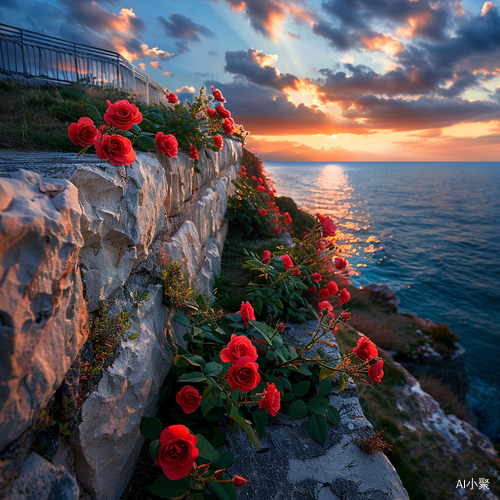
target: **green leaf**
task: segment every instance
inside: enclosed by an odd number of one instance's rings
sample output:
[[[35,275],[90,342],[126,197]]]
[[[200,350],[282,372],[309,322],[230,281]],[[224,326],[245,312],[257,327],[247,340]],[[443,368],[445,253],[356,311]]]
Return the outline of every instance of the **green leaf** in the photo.
[[[300,397],[305,396],[309,390],[310,388],[311,383],[310,382],[306,380],[295,384],[293,386],[293,390],[296,395]]]
[[[261,417],[257,412],[252,412],[252,416],[257,433],[259,439],[262,439],[265,431],[265,427],[264,422]]]
[[[340,414],[337,409],[333,406],[332,405],[328,405],[327,410],[327,415],[329,420],[331,424],[335,425],[339,425],[340,423],[341,418]]]
[[[220,458],[219,454],[209,441],[201,434],[196,434],[197,440],[196,448],[198,449],[201,457],[207,459],[211,463],[217,462]]]
[[[137,135],[140,133],[141,133],[141,128],[136,124],[134,124],[130,130],[132,130],[130,131]]]
[[[131,339],[134,339],[138,337],[139,335],[138,333],[134,333],[128,337],[129,341]]]
[[[212,465],[212,466],[215,470],[226,469],[232,466],[234,462],[234,455],[233,451],[228,451],[222,454],[221,453],[219,460],[213,464]]]
[[[146,487],[150,492],[161,498],[165,498],[175,500],[180,500],[185,497],[190,486],[190,482],[186,478],[176,481],[169,480],[164,474],[156,479],[153,483]]]
[[[165,125],[165,121],[162,115],[158,113],[154,112],[149,112],[148,115],[148,117],[152,119],[155,122],[160,124]]]
[[[292,392],[293,390],[292,386],[290,382],[286,377],[280,376],[279,378],[281,381],[283,385],[284,389],[285,389],[288,391]]]
[[[229,417],[233,419],[247,434],[250,438],[252,442],[256,445],[259,450],[260,448],[258,441],[254,432],[248,424],[248,422],[242,417],[241,416],[234,413],[230,413]]]
[[[325,416],[326,418],[327,412],[327,408],[323,407],[325,406],[314,404],[315,403],[311,404],[309,401],[307,405],[311,411],[312,413]]]
[[[237,388],[231,393],[231,397],[234,402],[238,402],[239,396],[239,389]]]
[[[305,363],[301,363],[299,368],[299,372],[300,372],[305,375],[310,376],[312,376],[313,375],[311,371],[308,368]]]
[[[270,375],[266,375],[265,380],[270,383],[274,383],[277,389],[282,393],[284,392],[283,386],[281,381],[278,377]]]
[[[290,393],[286,393],[281,399],[281,401],[286,402],[290,401],[295,398],[295,395],[293,393],[289,392]]]
[[[174,319],[177,323],[182,325],[188,327],[192,326],[190,320],[183,314],[178,313],[174,315]]]
[[[149,448],[149,452],[151,459],[152,459],[154,463],[158,457],[160,448],[160,442],[159,440],[155,440],[150,443]]]
[[[78,158],[82,155],[86,153],[92,145],[90,145],[83,148],[83,149],[78,152],[77,157]]]
[[[152,151],[156,151],[156,146],[155,139],[149,136],[145,135],[141,135],[135,138],[135,146],[136,144],[139,148]]]
[[[308,428],[309,432],[314,439],[323,445],[325,443],[328,433],[328,426],[325,418],[321,415],[313,414],[310,418],[308,424]]]
[[[161,433],[163,429],[161,422],[157,418],[149,417],[142,417],[140,424],[140,431],[143,436],[149,439],[155,440],[160,438]]]
[[[237,500],[237,494],[235,486],[231,483],[218,483],[213,481],[209,481],[208,483],[215,494],[220,500]]]
[[[259,322],[250,320],[249,322],[261,335],[264,340],[270,345],[272,344],[272,343],[269,336],[266,324]]]
[[[157,132],[157,126],[153,125],[148,119],[144,118],[143,119],[140,124],[140,128],[141,127],[143,131],[153,133]]]
[[[329,395],[332,389],[332,385],[330,380],[329,378],[325,378],[320,381],[319,386],[319,396],[325,396]]]
[[[260,315],[262,312],[263,305],[263,301],[260,297],[256,297],[254,301],[254,307],[256,312]]]
[[[204,368],[204,372],[206,376],[214,377],[221,373],[224,368],[221,364],[214,362],[210,362],[209,364],[208,362]]]
[[[85,107],[87,112],[90,117],[94,122],[101,121],[102,121],[102,118],[97,108],[94,106],[90,104],[85,103]]]
[[[206,376],[204,374],[196,372],[192,373],[187,373],[180,376],[178,380],[180,382],[189,382],[193,383],[200,382],[206,380]]]
[[[201,357],[194,354],[193,354],[187,353],[189,354],[178,354],[175,358],[181,357],[188,361],[188,363],[194,366],[202,367],[202,368],[206,366],[206,361]]]
[[[341,373],[339,379],[339,392],[341,392],[345,389],[348,378],[348,377],[345,373]]]
[[[283,340],[280,335],[277,334],[273,337],[272,342],[272,343],[275,348],[279,348],[283,346]]]
[[[196,297],[196,302],[201,311],[207,311],[207,306],[204,298],[202,294],[201,294]]]
[[[305,403],[301,400],[297,400],[292,403],[288,409],[287,414],[294,418],[299,419],[304,417],[309,413],[309,409],[306,407]]]
[[[213,385],[208,385],[205,389],[202,396],[201,403],[201,407],[203,415],[206,416],[215,406],[220,396],[221,391]]]

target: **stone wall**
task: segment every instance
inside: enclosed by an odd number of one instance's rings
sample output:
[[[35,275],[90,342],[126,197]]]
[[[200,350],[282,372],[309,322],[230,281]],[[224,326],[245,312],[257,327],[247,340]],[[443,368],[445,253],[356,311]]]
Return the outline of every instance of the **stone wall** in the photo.
[[[180,262],[194,287],[205,292],[211,292],[215,275],[220,271],[220,259],[227,230],[224,215],[241,159],[241,145],[226,139],[222,152],[201,152],[198,173],[193,173],[192,161],[185,152],[172,159],[162,155],[140,154],[130,167],[117,167],[90,156],[77,159],[75,154],[2,152],[0,162],[0,463],[0,493],[21,498],[24,485],[29,483],[29,472],[43,467],[44,481],[56,490],[60,481],[68,482],[68,475],[61,473],[61,465],[72,473],[86,490],[99,499],[119,499],[134,469],[143,441],[139,433],[140,416],[155,414],[159,388],[169,369],[176,343],[182,343],[183,330],[173,322],[172,313],[163,304],[163,291],[153,278],[159,262],[166,259]],[[128,311],[131,323],[130,332],[138,333],[137,338],[122,343],[118,355],[81,408],[83,421],[70,438],[70,446],[61,443],[50,464],[38,455],[26,458],[34,437],[32,429],[37,416],[53,396],[71,366],[78,365],[79,353],[88,336],[87,315],[105,304],[111,304],[111,312]],[[149,300],[137,304],[132,297],[136,291],[149,292]],[[66,488],[68,499],[77,497],[77,482]]]

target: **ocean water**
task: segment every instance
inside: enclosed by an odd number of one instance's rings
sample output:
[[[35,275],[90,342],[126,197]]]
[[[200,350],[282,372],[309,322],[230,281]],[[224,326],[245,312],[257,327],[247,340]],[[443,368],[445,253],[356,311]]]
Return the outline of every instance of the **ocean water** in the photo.
[[[318,212],[332,217],[351,246],[353,254],[348,260],[357,273],[349,278],[354,285],[361,286],[371,283],[387,283],[401,299],[400,310],[441,323],[448,323],[452,331],[459,335],[461,345],[467,350],[467,362],[471,378],[469,401],[479,418],[482,431],[497,441],[500,437],[500,162],[430,162],[380,163],[266,162],[266,168],[275,182],[278,195],[289,196],[313,214]]]

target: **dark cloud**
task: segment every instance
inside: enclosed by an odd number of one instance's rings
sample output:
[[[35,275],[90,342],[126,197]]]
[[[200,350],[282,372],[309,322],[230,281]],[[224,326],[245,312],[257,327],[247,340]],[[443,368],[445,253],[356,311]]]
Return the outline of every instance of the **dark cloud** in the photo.
[[[211,50],[207,53],[210,55],[214,56],[218,56],[218,52],[214,50]]]
[[[192,41],[201,42],[201,36],[209,38],[215,38],[215,34],[205,26],[197,23],[192,19],[182,14],[172,13],[167,20],[163,17],[159,15],[158,19],[165,30],[167,35],[171,38],[182,41]]]
[[[226,72],[244,76],[248,81],[257,85],[268,87],[281,91],[287,88],[295,88],[299,80],[297,77],[291,74],[281,74],[269,63],[273,61],[273,56],[266,55],[261,51],[251,48],[246,51],[226,51],[225,55],[226,65],[224,68]]]
[[[362,119],[365,126],[370,129],[379,129],[403,131],[422,130],[433,128],[441,128],[464,122],[484,122],[496,119],[500,116],[500,104],[490,101],[471,101],[459,99],[449,99],[422,97],[416,100],[394,99],[384,99],[371,95],[367,95],[355,101],[355,108],[346,110],[341,114],[346,119]]]
[[[384,22],[391,21],[402,27],[411,18],[414,23],[412,30],[413,36],[418,36],[437,41],[443,39],[446,31],[450,24],[451,14],[441,5],[432,5],[429,0],[412,1],[408,0],[328,0],[322,3],[322,8],[332,16],[335,20],[339,21],[345,26],[364,31],[375,18]]]
[[[287,15],[299,22],[309,22],[316,18],[315,11],[311,10],[304,0],[289,0],[285,1],[277,0],[224,0],[233,10],[242,12],[249,20],[254,30],[267,38],[276,41],[276,32],[280,29],[280,25],[285,22]],[[286,33],[293,38],[296,36],[291,33]]]
[[[347,50],[360,45],[361,39],[359,34],[351,32],[344,28],[333,27],[330,23],[322,20],[312,25],[312,31],[317,35],[327,39],[330,46],[341,50]]]
[[[274,135],[313,134],[322,133],[326,134],[351,133],[366,133],[366,129],[353,120],[340,120],[317,109],[310,108],[302,104],[296,105],[288,100],[287,95],[279,91],[263,88],[240,79],[229,83],[222,83],[214,80],[204,82],[207,88],[213,86],[220,89],[227,101],[227,107],[231,112],[236,122],[241,124],[248,130],[257,135]]]

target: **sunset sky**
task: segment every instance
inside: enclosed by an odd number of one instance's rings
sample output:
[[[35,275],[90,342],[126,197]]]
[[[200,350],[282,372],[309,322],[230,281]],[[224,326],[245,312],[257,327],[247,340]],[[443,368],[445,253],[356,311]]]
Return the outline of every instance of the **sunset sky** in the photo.
[[[480,0],[448,1],[412,0],[214,0],[165,1],[135,0],[1,0],[0,19],[6,24],[119,52],[159,83],[178,94],[181,99],[187,98],[203,86],[220,88],[235,121],[251,132],[247,146],[267,160],[326,161],[349,161],[500,160],[500,19],[497,4]]]

